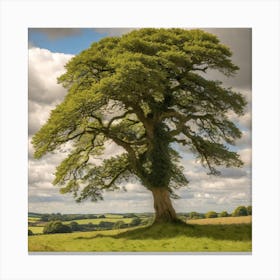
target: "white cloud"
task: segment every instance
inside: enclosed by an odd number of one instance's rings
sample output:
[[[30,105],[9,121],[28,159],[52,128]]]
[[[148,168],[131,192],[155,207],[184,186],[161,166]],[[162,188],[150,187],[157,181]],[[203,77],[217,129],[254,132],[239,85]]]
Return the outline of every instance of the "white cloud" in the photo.
[[[250,148],[246,148],[244,149],[239,151],[239,152],[241,159],[244,163],[245,167],[248,166],[250,167],[252,162],[252,149]]]
[[[28,77],[29,99],[34,102],[52,105],[62,100],[66,92],[62,86],[57,84],[57,78],[65,71],[64,66],[67,62],[73,56],[71,55],[60,53],[53,53],[48,50],[39,48],[30,48],[29,51],[29,68]]]

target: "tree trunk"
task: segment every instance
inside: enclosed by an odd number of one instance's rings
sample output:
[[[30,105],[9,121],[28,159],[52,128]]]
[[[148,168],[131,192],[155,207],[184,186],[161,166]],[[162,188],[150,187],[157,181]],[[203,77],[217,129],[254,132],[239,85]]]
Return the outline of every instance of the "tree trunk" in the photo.
[[[176,215],[176,213],[172,205],[169,192],[166,188],[153,188],[152,190],[154,201],[155,215],[156,213],[155,219],[155,223],[168,222],[174,222],[178,221],[178,219]]]

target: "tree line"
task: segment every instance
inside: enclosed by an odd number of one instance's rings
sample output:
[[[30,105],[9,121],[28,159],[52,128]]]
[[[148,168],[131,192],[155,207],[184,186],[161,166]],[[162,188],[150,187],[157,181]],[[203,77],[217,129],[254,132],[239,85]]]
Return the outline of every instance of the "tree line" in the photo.
[[[214,211],[210,211],[204,214],[205,213],[191,212],[186,215],[187,220],[188,219],[196,219],[211,218],[224,217],[228,217],[233,216],[231,217],[244,216],[248,216],[252,215],[252,206],[239,206],[235,209],[234,209],[232,213],[228,213],[227,211],[223,211],[219,213],[218,213]]]

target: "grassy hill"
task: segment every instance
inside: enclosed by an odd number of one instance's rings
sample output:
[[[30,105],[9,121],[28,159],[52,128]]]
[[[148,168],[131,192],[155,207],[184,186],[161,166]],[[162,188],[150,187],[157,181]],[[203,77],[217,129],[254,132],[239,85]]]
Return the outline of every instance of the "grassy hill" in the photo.
[[[252,232],[251,224],[248,217],[245,222],[243,217],[237,217],[222,224],[217,223],[219,218],[213,219],[203,219],[212,221],[199,224],[203,220],[193,220],[190,224],[162,225],[154,225],[150,226],[115,230],[84,232],[78,232],[63,234],[54,234],[29,236],[29,252],[126,252],[250,252],[252,248],[251,236]],[[228,217],[223,219],[232,219],[232,217]],[[195,225],[194,221],[198,222]]]

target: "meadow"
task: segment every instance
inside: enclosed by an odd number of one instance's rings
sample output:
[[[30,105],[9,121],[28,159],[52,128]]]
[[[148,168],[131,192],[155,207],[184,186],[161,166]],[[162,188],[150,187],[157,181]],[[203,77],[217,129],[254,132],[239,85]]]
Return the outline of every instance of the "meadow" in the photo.
[[[252,248],[251,235],[252,235],[251,220],[251,216],[245,217],[230,217],[222,218],[202,219],[187,221],[187,223],[158,225],[140,226],[131,228],[112,230],[84,232],[72,232],[74,233],[39,235],[29,236],[29,252],[251,252]]]

